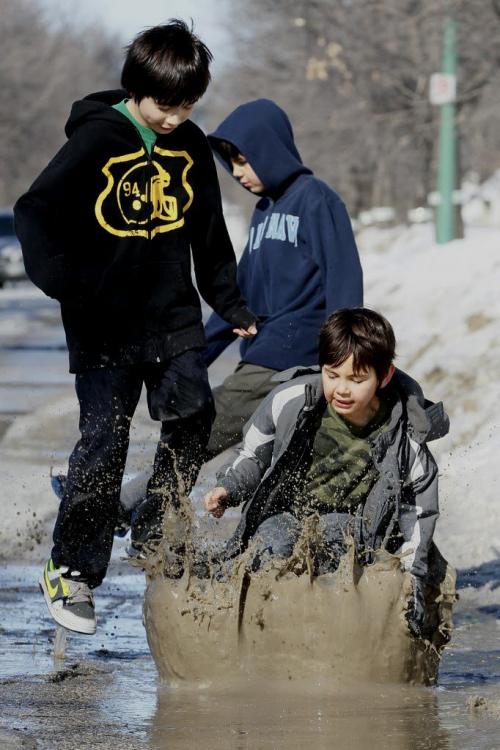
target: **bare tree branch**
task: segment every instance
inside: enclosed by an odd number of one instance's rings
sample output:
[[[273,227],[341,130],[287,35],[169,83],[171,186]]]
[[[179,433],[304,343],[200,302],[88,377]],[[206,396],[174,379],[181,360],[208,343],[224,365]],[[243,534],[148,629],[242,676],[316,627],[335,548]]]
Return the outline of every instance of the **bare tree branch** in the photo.
[[[232,29],[246,29],[246,41],[237,42],[240,61],[216,85],[209,107],[212,124],[241,101],[258,96],[272,97],[289,112],[304,159],[317,173],[340,191],[352,211],[369,207],[374,198],[395,206],[403,217],[408,209],[424,200],[435,183],[437,133],[439,128],[439,108],[431,105],[428,98],[429,75],[441,69],[443,23],[450,12],[455,16],[458,36],[458,121],[461,132],[463,168],[473,167],[483,174],[500,167],[500,133],[481,114],[486,107],[491,112],[491,97],[498,101],[496,91],[500,82],[500,0],[418,0],[276,0],[239,1],[235,3],[236,18],[232,20]],[[482,132],[472,131],[471,122],[481,123]],[[498,121],[500,103],[493,107]]]

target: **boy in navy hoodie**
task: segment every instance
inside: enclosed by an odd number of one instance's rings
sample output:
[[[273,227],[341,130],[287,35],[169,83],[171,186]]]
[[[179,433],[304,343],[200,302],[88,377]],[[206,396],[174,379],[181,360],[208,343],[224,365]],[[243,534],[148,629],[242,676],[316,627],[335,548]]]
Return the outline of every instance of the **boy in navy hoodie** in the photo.
[[[203,95],[209,82],[211,53],[182,21],[142,31],[129,47],[122,73],[123,90],[96,93],[74,104],[66,129],[68,141],[16,205],[15,217],[28,275],[47,295],[59,300],[79,402],[81,438],[70,457],[68,475],[53,535],[54,547],[39,582],[51,615],[61,626],[90,635],[97,629],[92,591],[104,578],[110,558],[132,417],[145,384],[151,417],[161,422],[161,434],[146,494],[133,512],[132,543],[138,551],[161,537],[163,512],[167,502],[177,506],[180,489],[187,493],[197,476],[213,418],[213,402],[201,351],[205,343],[199,298],[191,281],[191,251],[199,290],[207,302],[219,313],[236,336],[255,334],[254,317],[246,307],[236,283],[236,262],[224,221],[215,166],[205,135],[188,119],[194,103]]]
[[[254,338],[242,341],[240,349],[241,360],[234,373],[213,391],[217,413],[208,446],[209,455],[214,455],[240,440],[243,427],[261,401],[277,383],[270,381],[276,372],[298,365],[315,365],[318,357],[318,332],[325,317],[339,308],[359,306],[363,303],[362,272],[357,249],[346,207],[339,196],[304,165],[295,146],[291,124],[285,112],[271,100],[260,99],[242,105],[229,115],[208,138],[215,153],[223,165],[243,187],[259,197],[250,225],[247,244],[238,266],[238,283],[246,301],[259,318],[258,333]],[[205,353],[207,365],[211,364],[235,338],[230,326],[214,312],[205,326],[208,347]]]

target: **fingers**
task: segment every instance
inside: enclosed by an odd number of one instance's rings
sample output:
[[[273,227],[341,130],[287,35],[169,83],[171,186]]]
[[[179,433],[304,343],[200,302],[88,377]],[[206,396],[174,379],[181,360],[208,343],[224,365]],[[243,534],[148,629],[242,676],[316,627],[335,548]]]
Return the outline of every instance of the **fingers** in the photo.
[[[235,328],[234,330],[233,328],[233,333],[243,338],[249,338],[249,336],[248,332],[244,329],[239,328]]]
[[[248,329],[238,328],[233,329],[233,333],[243,338],[249,338],[257,334],[257,330],[256,325],[252,324]]]
[[[226,508],[224,503],[227,499],[227,491],[222,487],[216,487],[204,496],[204,503],[206,510],[216,518],[220,518],[224,513]]]

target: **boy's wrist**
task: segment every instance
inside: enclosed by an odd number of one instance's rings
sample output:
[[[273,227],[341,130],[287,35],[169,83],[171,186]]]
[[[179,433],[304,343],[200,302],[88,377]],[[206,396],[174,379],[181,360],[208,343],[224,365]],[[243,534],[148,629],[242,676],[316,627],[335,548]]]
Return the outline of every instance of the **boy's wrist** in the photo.
[[[239,501],[235,500],[236,495],[235,490],[232,486],[231,482],[225,481],[225,478],[217,480],[217,486],[225,491],[226,494],[224,498],[223,503],[225,508],[231,507],[235,507],[239,505]]]

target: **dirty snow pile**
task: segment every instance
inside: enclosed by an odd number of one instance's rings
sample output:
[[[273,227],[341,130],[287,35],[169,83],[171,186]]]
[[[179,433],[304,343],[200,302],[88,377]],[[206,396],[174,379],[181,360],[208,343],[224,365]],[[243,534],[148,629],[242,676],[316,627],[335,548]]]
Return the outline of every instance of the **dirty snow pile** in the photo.
[[[419,226],[387,230],[367,229],[359,237],[365,280],[365,304],[385,314],[393,324],[398,342],[398,366],[420,381],[428,398],[443,401],[451,420],[450,435],[430,445],[439,462],[441,473],[440,485],[441,513],[436,540],[446,557],[457,567],[475,566],[500,556],[499,450],[500,446],[500,230],[493,227],[466,227],[466,238],[442,245],[435,244],[433,226]]]

